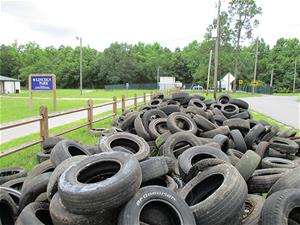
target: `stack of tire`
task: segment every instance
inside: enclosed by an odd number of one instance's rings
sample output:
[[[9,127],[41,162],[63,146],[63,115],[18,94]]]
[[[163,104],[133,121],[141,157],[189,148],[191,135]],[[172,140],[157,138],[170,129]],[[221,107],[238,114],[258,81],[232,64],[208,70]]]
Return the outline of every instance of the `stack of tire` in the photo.
[[[207,100],[203,97],[180,92],[169,97],[159,94],[139,111],[127,111],[113,120],[114,127],[102,137],[97,145],[88,147],[72,140],[51,138],[45,141],[43,149],[49,149],[49,159],[41,162],[28,175],[22,168],[8,168],[0,170],[0,224],[12,224],[25,225],[30,224],[79,225],[83,224],[124,225],[207,225],[211,224],[222,225],[244,224],[249,225],[300,225],[300,137],[296,137],[296,131],[292,129],[282,131],[265,121],[254,121],[249,112],[247,103],[239,99],[233,99],[226,95],[221,95],[215,100]]]

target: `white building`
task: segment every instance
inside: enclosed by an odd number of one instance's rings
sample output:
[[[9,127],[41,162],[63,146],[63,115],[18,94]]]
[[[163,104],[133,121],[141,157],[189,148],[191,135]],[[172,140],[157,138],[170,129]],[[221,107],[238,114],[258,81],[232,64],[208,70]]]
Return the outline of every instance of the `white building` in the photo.
[[[173,89],[177,86],[176,85],[175,77],[160,77],[160,81],[159,84],[160,90],[164,90]]]
[[[230,73],[227,73],[221,80],[221,86],[222,90],[224,90],[228,91],[228,87],[230,92],[231,91],[232,91],[233,86],[233,82],[237,79]],[[229,86],[228,84],[229,82]]]
[[[19,80],[13,78],[7,77],[0,75],[0,94],[7,94],[16,93],[20,93],[21,89],[20,82]]]

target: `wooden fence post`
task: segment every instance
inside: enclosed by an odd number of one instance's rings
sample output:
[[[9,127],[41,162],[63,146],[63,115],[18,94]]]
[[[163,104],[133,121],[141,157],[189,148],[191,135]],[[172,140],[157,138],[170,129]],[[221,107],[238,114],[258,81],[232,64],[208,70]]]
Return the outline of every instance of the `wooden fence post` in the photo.
[[[151,91],[150,94],[150,100],[154,99],[153,98],[153,91]]]
[[[122,95],[122,103],[121,101],[122,109],[122,113],[124,113],[126,107],[125,104],[125,95]]]
[[[134,109],[137,110],[138,106],[137,98],[137,94],[135,92],[134,97]]]
[[[48,111],[47,106],[43,106],[43,104],[40,108],[40,116],[42,117],[40,121],[40,137],[41,137],[43,141],[41,143],[42,146],[44,140],[49,137],[48,128]]]
[[[146,93],[144,93],[143,100],[145,106],[146,103]]]
[[[113,98],[113,113],[115,114],[114,118],[117,114],[117,98],[115,95]]]
[[[88,121],[88,128],[91,129],[93,128],[93,101],[94,100],[90,99],[89,98],[88,103],[87,117]]]

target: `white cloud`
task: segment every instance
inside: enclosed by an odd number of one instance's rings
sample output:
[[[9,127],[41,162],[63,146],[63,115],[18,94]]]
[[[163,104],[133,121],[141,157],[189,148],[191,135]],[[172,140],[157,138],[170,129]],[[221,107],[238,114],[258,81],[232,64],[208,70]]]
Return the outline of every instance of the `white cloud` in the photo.
[[[207,27],[211,22],[216,14],[215,1],[207,0],[125,0],[88,1],[45,1],[1,1],[1,32],[0,43],[10,44],[15,40],[22,44],[32,40],[44,46],[52,45],[57,46],[62,44],[73,46],[79,45],[74,36],[82,36],[83,44],[102,50],[115,41],[134,44],[140,41],[147,43],[159,42],[164,46],[174,49],[178,46],[183,47],[194,39],[202,40]],[[257,0],[257,4],[263,7],[263,14],[260,18],[260,25],[254,34],[262,37],[272,46],[279,37],[300,37],[299,20],[299,15],[297,11],[300,7],[300,0],[275,1],[269,0]]]

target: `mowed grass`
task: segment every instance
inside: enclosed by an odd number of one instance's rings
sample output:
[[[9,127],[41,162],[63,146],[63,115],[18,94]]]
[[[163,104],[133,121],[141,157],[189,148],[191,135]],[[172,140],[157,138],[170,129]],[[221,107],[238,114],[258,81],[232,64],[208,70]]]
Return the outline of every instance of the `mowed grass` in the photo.
[[[141,97],[144,93],[149,93],[152,91],[157,91],[155,90],[128,90],[124,89],[114,90],[96,89],[84,90],[83,91],[82,95],[80,95],[80,90],[78,89],[57,89],[56,94],[58,99],[59,98],[113,98],[115,95],[117,98],[121,98],[123,94],[127,97],[134,97],[134,93]],[[40,92],[33,92],[33,97],[41,97],[52,98],[52,93],[50,92],[42,92],[38,91]],[[28,90],[21,90],[21,94],[10,94],[7,96],[11,96],[28,97],[29,95]]]
[[[0,123],[3,123],[22,119],[30,117],[39,115],[39,109],[41,105],[46,105],[48,108],[48,113],[53,112],[53,103],[51,99],[33,99],[32,111],[29,108],[29,103],[28,99],[26,99],[4,96],[0,96]],[[57,100],[57,111],[61,111],[78,108],[87,106],[87,100],[77,100],[73,101],[69,100]],[[93,104],[100,104],[106,101],[95,100]]]
[[[0,158],[0,168],[13,167],[21,167],[26,168],[27,171],[31,171],[34,166],[38,163],[36,158],[36,154],[42,150],[40,144],[38,144],[33,146],[12,154],[4,157]],[[88,131],[88,127],[84,127],[79,129],[63,135],[60,137],[62,137],[78,141],[85,145],[94,145],[99,142],[99,138],[91,135]],[[31,141],[35,140],[39,138],[39,134],[33,134],[25,137],[16,139],[12,141],[2,144],[1,143],[0,152],[2,152],[8,149],[25,143]],[[62,126],[56,128],[50,129],[50,134],[54,134],[58,132],[75,126],[86,122],[85,119],[77,122]],[[98,127],[103,127],[107,128],[111,127],[112,118],[110,118],[93,124],[93,127],[97,128]],[[107,113],[96,116],[95,118],[106,115]]]

